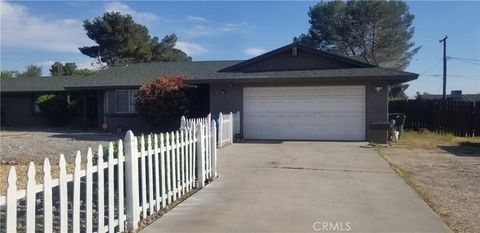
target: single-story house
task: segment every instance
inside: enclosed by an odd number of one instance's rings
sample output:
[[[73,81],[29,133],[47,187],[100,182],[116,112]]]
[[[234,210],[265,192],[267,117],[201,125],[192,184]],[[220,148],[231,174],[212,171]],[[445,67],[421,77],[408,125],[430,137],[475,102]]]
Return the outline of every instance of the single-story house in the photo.
[[[198,86],[198,104],[203,111],[210,112],[215,116],[220,112],[241,111],[241,130],[245,139],[316,140],[369,141],[383,143],[387,141],[388,85],[401,83],[416,79],[418,74],[382,68],[353,59],[316,50],[294,43],[245,61],[221,61],[163,62],[132,64],[120,67],[113,67],[88,77],[66,77],[34,78],[2,80],[1,87],[1,106],[4,112],[5,126],[38,126],[43,124],[41,118],[36,114],[34,96],[44,93],[62,93],[81,94],[92,97],[96,106],[95,111],[97,128],[106,123],[109,129],[137,129],[148,128],[148,124],[135,112],[134,99],[137,89],[144,83],[165,75],[186,75],[188,83]]]

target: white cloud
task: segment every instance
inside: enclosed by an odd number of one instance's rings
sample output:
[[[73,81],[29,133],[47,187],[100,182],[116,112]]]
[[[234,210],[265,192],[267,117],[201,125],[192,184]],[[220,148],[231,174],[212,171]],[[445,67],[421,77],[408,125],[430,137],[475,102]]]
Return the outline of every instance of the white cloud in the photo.
[[[2,1],[0,1],[1,23],[1,46],[7,48],[25,48],[42,50],[47,51],[60,52],[79,53],[78,47],[92,45],[95,44],[88,38],[83,30],[82,23],[75,19],[65,19],[53,20],[31,15],[26,7],[19,4]]]
[[[105,12],[119,12],[123,14],[127,14],[131,15],[136,22],[142,24],[149,24],[154,22],[158,20],[158,17],[154,14],[146,12],[140,12],[136,11],[128,6],[129,5],[119,2],[110,2],[105,5]]]
[[[253,48],[248,48],[244,50],[244,54],[248,55],[249,56],[257,56],[262,54],[266,52],[266,50],[265,49],[252,47]]]
[[[221,29],[223,31],[228,32],[232,31],[239,30],[241,26],[240,24],[231,23],[227,23],[226,25],[225,23]]]
[[[202,25],[197,24],[186,30],[183,30],[183,33],[187,35],[195,37],[202,36],[207,36],[216,34],[218,32],[215,28],[209,27]]]
[[[209,20],[203,17],[195,16],[187,15],[186,18],[188,20],[198,22],[204,23],[209,22]]]
[[[183,42],[180,41],[176,42],[175,48],[182,50],[190,56],[194,56],[204,54],[210,52],[206,48],[198,44],[189,42]]]
[[[211,23],[208,23],[198,22],[189,28],[181,30],[181,33],[188,36],[195,37],[207,36],[218,35],[223,33],[227,33],[240,30],[244,27],[245,23],[228,23],[221,25],[214,25]]]

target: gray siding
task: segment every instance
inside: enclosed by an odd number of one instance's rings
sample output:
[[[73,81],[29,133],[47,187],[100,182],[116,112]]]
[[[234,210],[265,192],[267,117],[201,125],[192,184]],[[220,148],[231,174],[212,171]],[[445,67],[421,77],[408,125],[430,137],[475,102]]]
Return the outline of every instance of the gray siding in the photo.
[[[387,143],[388,131],[383,129],[379,129],[371,126],[371,122],[383,122],[388,120],[388,85],[384,82],[376,82],[360,81],[358,82],[315,82],[301,83],[297,82],[277,84],[261,83],[250,84],[246,83],[220,84],[212,84],[210,90],[210,109],[213,115],[217,117],[219,112],[227,112],[240,110],[241,114],[243,114],[243,87],[254,86],[298,86],[321,85],[366,85],[366,122],[365,122],[367,131],[366,134],[367,141],[379,143]],[[379,92],[375,92],[375,86],[381,86],[384,88]],[[243,130],[243,121],[241,123],[241,130]],[[222,90],[225,90],[225,94],[222,94]],[[243,119],[243,115],[240,118]]]
[[[2,115],[4,123],[4,126],[19,127],[38,127],[47,126],[46,122],[42,115],[33,113],[33,94],[23,93],[25,94],[1,94],[1,108],[3,112]]]
[[[137,114],[107,114],[106,119],[109,131],[114,132],[118,129],[121,129],[122,131],[131,130],[135,132],[145,132],[149,130],[151,128],[149,124],[142,117]]]
[[[371,83],[367,83],[366,101],[367,105],[366,107],[367,119],[367,126],[366,124],[367,132],[367,139],[369,142],[382,143],[387,143],[388,139],[388,130],[377,129],[373,126],[371,124],[375,122],[388,122],[388,86],[385,82],[381,83]],[[375,89],[375,86],[383,86],[382,90],[378,93]]]
[[[100,112],[102,120],[98,122],[100,122],[100,126],[104,123],[104,119],[108,127],[108,131],[112,132],[116,132],[118,128],[122,130],[122,131],[131,130],[135,132],[143,132],[147,131],[151,128],[147,121],[146,121],[139,115],[135,113],[115,113],[115,90],[109,90],[105,92],[107,96],[107,100],[102,97],[101,102],[99,98],[99,103],[102,107],[102,111]],[[108,104],[104,105],[105,101],[109,101]],[[131,88],[127,90],[131,90]]]
[[[292,55],[292,50],[290,49],[271,56],[267,58],[256,61],[250,64],[240,68],[236,69],[235,68],[235,72],[256,72],[273,71],[302,70],[332,69],[351,68],[358,68],[359,66],[350,64],[340,61],[329,58],[322,57],[317,54],[307,51],[301,49],[297,49],[297,55],[295,56]]]

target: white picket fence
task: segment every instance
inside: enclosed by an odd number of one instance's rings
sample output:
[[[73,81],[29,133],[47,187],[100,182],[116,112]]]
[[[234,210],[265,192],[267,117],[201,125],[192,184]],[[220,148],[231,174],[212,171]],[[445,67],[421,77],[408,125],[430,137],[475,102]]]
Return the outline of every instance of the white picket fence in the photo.
[[[35,178],[35,164],[31,162],[28,169],[28,180],[26,190],[16,190],[17,173],[13,165],[9,172],[7,194],[0,197],[0,206],[5,210],[2,231],[10,233],[20,231],[33,232],[37,231],[48,232],[120,232],[137,229],[140,222],[159,211],[196,188],[201,188],[210,180],[216,178],[216,122],[209,122],[210,118],[194,119],[194,123],[178,131],[137,137],[129,130],[125,137],[125,144],[120,139],[117,144],[110,143],[108,147],[108,156],[105,162],[103,148],[100,144],[95,156],[89,147],[86,156],[86,165],[82,165],[80,151],[76,156],[73,174],[67,174],[65,158],[61,154],[59,162],[59,179],[52,179],[49,159],[45,158],[43,166],[43,182],[37,185]]]
[[[236,134],[240,134],[240,112],[238,111],[235,113],[229,112],[231,113],[225,114],[220,112],[219,114],[218,123],[218,148],[223,148],[225,145],[232,144],[234,140],[234,138]]]

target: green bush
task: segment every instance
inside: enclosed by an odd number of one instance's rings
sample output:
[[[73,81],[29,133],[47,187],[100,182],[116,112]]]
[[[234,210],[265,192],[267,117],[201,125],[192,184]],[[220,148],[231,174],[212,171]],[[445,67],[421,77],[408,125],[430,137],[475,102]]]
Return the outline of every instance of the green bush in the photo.
[[[75,107],[75,102],[68,103],[65,95],[57,95],[49,94],[47,95],[43,95],[38,97],[37,102],[38,106],[48,123],[53,126],[65,126],[72,123],[74,109]]]

